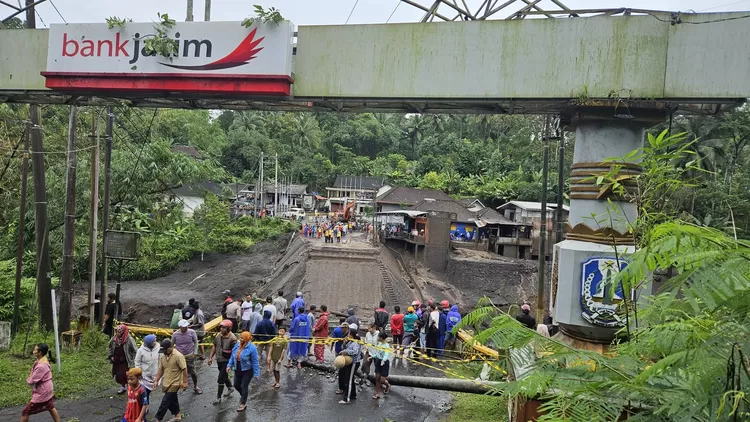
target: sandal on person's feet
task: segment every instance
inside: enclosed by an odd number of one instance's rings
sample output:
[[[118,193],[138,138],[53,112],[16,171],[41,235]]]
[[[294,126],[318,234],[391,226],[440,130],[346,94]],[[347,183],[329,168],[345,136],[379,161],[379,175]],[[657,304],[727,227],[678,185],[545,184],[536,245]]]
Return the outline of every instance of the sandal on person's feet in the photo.
[[[237,408],[237,412],[241,412],[245,411],[247,406],[245,405],[241,405]]]
[[[223,396],[225,397],[229,397],[233,394],[234,390],[234,388],[228,388],[228,392]]]
[[[391,387],[391,385],[389,384],[387,384],[385,390],[384,389],[384,394],[389,394]]]
[[[204,392],[201,389],[197,388],[194,389],[194,394],[201,394]]]
[[[344,391],[342,390],[336,390],[335,394],[340,395],[340,394],[344,394]]]
[[[373,395],[372,398],[378,400],[376,399],[380,399],[380,396],[378,395]]]
[[[280,384],[279,383],[275,383],[273,386],[273,388],[277,389],[280,388]]]
[[[221,402],[221,398],[219,398],[215,399],[212,403],[214,405],[219,405]]]
[[[350,404],[350,402],[346,400],[341,400],[337,403],[342,404]]]

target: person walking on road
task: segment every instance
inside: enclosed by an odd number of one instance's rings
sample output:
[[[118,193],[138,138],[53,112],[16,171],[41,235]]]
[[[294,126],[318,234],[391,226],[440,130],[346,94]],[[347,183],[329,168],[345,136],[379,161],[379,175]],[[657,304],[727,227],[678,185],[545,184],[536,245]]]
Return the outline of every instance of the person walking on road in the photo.
[[[218,385],[217,398],[212,404],[217,405],[221,403],[222,396],[225,385],[228,391],[225,397],[229,397],[233,391],[233,383],[230,381],[226,368],[237,340],[235,336],[232,332],[232,321],[225,319],[219,325],[220,332],[215,336],[207,364],[210,366],[215,358],[217,363],[218,371],[218,377],[217,381]]]
[[[182,420],[179,403],[178,394],[180,389],[187,390],[188,386],[188,374],[186,361],[183,355],[173,347],[172,342],[168,339],[163,339],[160,345],[162,354],[159,363],[158,373],[153,385],[158,385],[159,381],[162,381],[164,395],[155,416],[156,422],[161,422],[168,411],[174,416],[173,421],[177,422]]]
[[[253,311],[250,316],[249,325],[247,329],[242,331],[248,331],[253,334],[257,326],[263,319],[262,312],[262,303],[256,303]]]
[[[349,325],[342,317],[339,322],[339,326],[334,329],[331,335],[332,339],[342,339],[333,341],[330,346],[330,351],[334,352],[337,357],[343,348],[343,344],[345,340],[348,336]]]
[[[387,335],[385,332],[380,332],[378,338],[378,347],[375,352],[373,364],[376,379],[375,384],[375,394],[373,395],[373,399],[379,399],[381,396],[381,391],[385,394],[390,393],[390,384],[388,380],[390,365],[390,344],[386,341]],[[380,388],[384,385],[384,389]]]
[[[276,309],[276,314],[274,317],[276,321],[276,326],[279,328],[283,326],[285,319],[287,310],[287,306],[288,302],[283,296],[283,291],[279,290],[277,293],[277,297],[273,299],[273,304]]]
[[[189,328],[190,323],[186,320],[182,320],[178,323],[179,329],[173,333],[171,339],[175,349],[183,355],[187,366],[187,371],[193,381],[194,391],[195,394],[202,394],[202,390],[197,385],[198,378],[195,367],[196,353],[198,349],[198,340],[196,332]]]
[[[240,330],[240,326],[242,319],[242,314],[241,303],[238,299],[237,301],[232,300],[227,303],[226,310],[226,315],[224,318],[232,321],[234,330],[237,332]]]
[[[344,395],[343,399],[339,401],[339,404],[349,404],[352,400],[357,398],[357,394],[355,382],[355,375],[360,366],[362,357],[360,339],[357,333],[358,326],[349,324],[349,336],[345,344],[344,348],[339,354],[349,356],[352,360],[352,362],[343,366],[339,372],[339,386]]]
[[[273,305],[273,299],[270,295],[266,299],[265,304],[263,307],[261,314],[264,315],[266,311],[270,311],[272,316],[270,321],[274,322],[276,318],[277,311],[275,305]]]
[[[251,295],[247,295],[245,301],[242,302],[241,307],[241,322],[240,327],[242,331],[250,331],[250,322],[252,318],[253,308],[252,300],[251,299]]]
[[[49,412],[54,422],[60,422],[60,417],[54,405],[54,395],[51,368],[47,358],[49,347],[46,343],[39,343],[33,349],[32,354],[36,359],[26,380],[27,384],[31,386],[32,390],[32,396],[30,401],[23,409],[21,413],[21,422],[28,422],[30,416],[44,412]]]
[[[307,317],[303,312],[305,308],[297,308],[297,315],[291,323],[290,332],[290,340],[292,341],[289,347],[289,361],[286,366],[288,368],[292,368],[292,362],[296,362],[298,369],[301,369],[301,362],[305,359],[307,350],[307,344],[310,334],[309,322]]]
[[[275,381],[273,388],[280,388],[280,373],[283,359],[288,346],[288,341],[285,337],[286,331],[284,327],[279,327],[278,332],[278,336],[271,341],[268,356],[267,358],[268,366],[272,368]]]
[[[118,305],[116,302],[116,293],[108,293],[108,302],[105,308],[104,320],[102,323],[102,331],[109,336],[112,337],[114,333],[114,321],[118,314]]]
[[[320,339],[315,344],[314,349],[314,353],[317,363],[324,363],[325,340],[328,336],[329,326],[329,313],[326,305],[321,305],[321,312],[313,328],[313,334],[316,339]]]
[[[137,351],[137,347],[134,339],[129,335],[129,331],[127,326],[121,324],[116,327],[114,336],[110,339],[109,348],[109,359],[112,365],[112,375],[120,386],[117,394],[124,394],[127,390],[127,373],[128,369],[134,367],[135,358]]]
[[[205,355],[204,345],[200,345],[205,337],[206,333],[205,328],[205,315],[200,307],[200,303],[196,301],[194,304],[194,308],[195,312],[189,328],[193,329],[196,333],[198,341],[200,352],[197,356],[198,359],[203,360]]]
[[[447,331],[446,336],[446,348],[450,349],[452,350],[455,344],[456,335],[453,332],[454,327],[460,324],[462,318],[458,310],[458,305],[455,304],[451,306],[450,310],[447,315],[447,319],[446,328]]]
[[[440,314],[434,302],[430,307],[430,311],[428,315],[428,320],[426,328],[426,348],[427,356],[434,358],[438,347],[439,336]]]
[[[257,348],[252,343],[252,334],[244,330],[241,334],[240,341],[235,344],[226,369],[227,372],[234,370],[234,386],[240,393],[240,404],[236,411],[241,412],[245,410],[249,391],[249,384],[254,377],[258,381],[260,374],[260,368],[258,358]]]
[[[146,390],[146,394],[150,396],[150,394],[156,387],[153,383],[158,372],[158,368],[160,347],[156,342],[156,336],[153,334],[148,334],[144,339],[143,343],[138,350],[135,357],[135,367],[141,369],[142,374],[141,379],[141,383]]]
[[[127,372],[128,386],[127,396],[128,398],[125,413],[122,420],[124,422],[144,422],[149,406],[149,395],[142,383],[142,370],[139,368],[132,368]]]

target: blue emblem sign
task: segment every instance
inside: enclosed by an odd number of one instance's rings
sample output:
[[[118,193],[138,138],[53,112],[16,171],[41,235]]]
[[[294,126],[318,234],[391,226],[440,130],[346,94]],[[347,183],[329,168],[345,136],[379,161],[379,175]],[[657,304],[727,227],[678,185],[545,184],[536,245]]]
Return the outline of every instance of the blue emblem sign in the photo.
[[[582,263],[581,280],[581,295],[582,317],[590,323],[595,325],[614,328],[624,326],[624,321],[618,314],[619,308],[624,296],[622,284],[614,285],[614,280],[618,273],[627,266],[628,262],[620,257],[619,264],[616,257],[592,257]]]

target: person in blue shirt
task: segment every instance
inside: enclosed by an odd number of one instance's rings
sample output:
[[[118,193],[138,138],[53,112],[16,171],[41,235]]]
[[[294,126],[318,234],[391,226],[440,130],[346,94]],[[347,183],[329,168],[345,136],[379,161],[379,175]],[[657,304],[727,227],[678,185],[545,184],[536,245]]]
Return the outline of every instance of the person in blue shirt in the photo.
[[[438,354],[442,356],[444,347],[445,337],[447,330],[447,316],[449,309],[449,303],[447,300],[443,300],[440,305],[439,321],[439,325],[438,350],[439,348]]]
[[[252,378],[259,379],[260,373],[260,368],[257,349],[255,345],[251,343],[252,335],[249,331],[243,331],[241,335],[240,341],[235,344],[229,361],[227,365],[227,373],[231,370],[235,370],[234,381],[234,388],[241,393],[240,404],[237,410],[240,413],[246,409],[246,404],[249,391],[249,385]]]
[[[303,312],[305,308],[305,303],[303,297],[302,292],[297,292],[295,299],[291,302],[290,309],[292,313],[292,319],[296,318],[298,309],[301,309]]]
[[[447,331],[446,336],[446,347],[452,349],[454,345],[456,336],[452,332],[454,327],[460,324],[462,318],[458,310],[458,306],[454,304],[451,308],[447,315],[446,328]]]
[[[340,326],[335,328],[330,336],[335,339],[341,339],[331,343],[330,350],[335,352],[336,356],[341,352],[344,339],[348,336],[348,329],[349,325],[344,318],[339,318]]]
[[[290,326],[290,340],[292,340],[289,347],[289,361],[286,366],[287,368],[291,368],[292,362],[296,362],[298,369],[301,369],[301,364],[307,355],[308,345],[310,334],[310,328],[308,319],[304,312],[304,307],[297,309],[296,315]]]

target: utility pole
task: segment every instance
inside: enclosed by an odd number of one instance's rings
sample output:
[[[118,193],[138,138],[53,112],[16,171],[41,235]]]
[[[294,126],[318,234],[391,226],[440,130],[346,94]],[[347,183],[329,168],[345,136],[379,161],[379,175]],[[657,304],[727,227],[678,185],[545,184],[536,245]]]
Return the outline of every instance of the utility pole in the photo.
[[[559,157],[558,164],[558,180],[557,201],[556,220],[557,224],[556,243],[559,243],[563,241],[564,226],[563,217],[563,205],[564,183],[565,144],[564,134],[560,131],[558,129],[556,135],[558,138],[559,148],[558,153]]]
[[[537,303],[536,304],[536,316],[537,320],[541,321],[544,314],[545,302],[544,298],[545,282],[546,241],[547,239],[547,185],[549,161],[549,147],[548,143],[549,133],[549,116],[547,116],[542,137],[543,149],[542,193],[541,202],[541,213],[540,236],[538,262]]]
[[[67,155],[66,196],[65,215],[64,219],[61,285],[59,329],[61,333],[70,330],[71,308],[71,293],[73,281],[74,248],[76,203],[75,199],[76,189],[76,167],[77,163],[76,140],[78,109],[76,105],[69,105],[69,121]]]
[[[97,327],[93,324],[98,316],[95,313],[96,278],[97,262],[98,221],[99,191],[99,171],[100,165],[98,121],[99,117],[99,113],[92,113],[92,141],[95,142],[95,146],[92,150],[91,199],[90,222],[90,253],[89,257],[90,267],[89,306],[89,311],[90,327]]]
[[[275,179],[274,200],[274,217],[278,216],[277,215],[278,207],[278,153],[276,153],[275,156]]]
[[[44,150],[40,121],[40,111],[39,106],[31,104],[29,108],[30,117],[32,129],[31,138],[32,168],[35,209],[35,243],[37,267],[36,279],[38,286],[38,299],[41,328],[47,330],[53,330],[53,322],[51,294],[51,280],[49,272],[49,245],[47,221],[48,221]],[[26,0],[27,11],[26,12],[27,28],[32,29],[36,28],[34,0]]]
[[[261,213],[263,213],[264,208],[265,210],[264,191],[264,154],[265,153],[261,152],[260,163],[260,189],[261,209]]]
[[[29,142],[31,131],[31,123],[26,121],[26,127],[24,137],[24,143],[22,163],[21,182],[21,196],[19,209],[18,236],[16,262],[16,266],[13,316],[12,327],[12,336],[18,332],[20,324],[20,314],[21,286],[23,263],[26,207],[28,183],[28,174]]]
[[[204,19],[206,22],[210,21],[211,7],[211,0],[205,0]]]
[[[105,167],[104,169],[105,175],[103,203],[103,215],[102,226],[103,234],[102,257],[102,269],[100,287],[101,302],[99,320],[104,322],[104,314],[106,306],[104,306],[107,294],[108,260],[107,261],[108,249],[109,212],[110,202],[111,163],[114,117],[113,106],[107,107],[107,117],[105,147]]]
[[[193,20],[193,5],[194,1],[192,0],[187,0],[187,14],[186,21],[188,22],[192,22]]]

